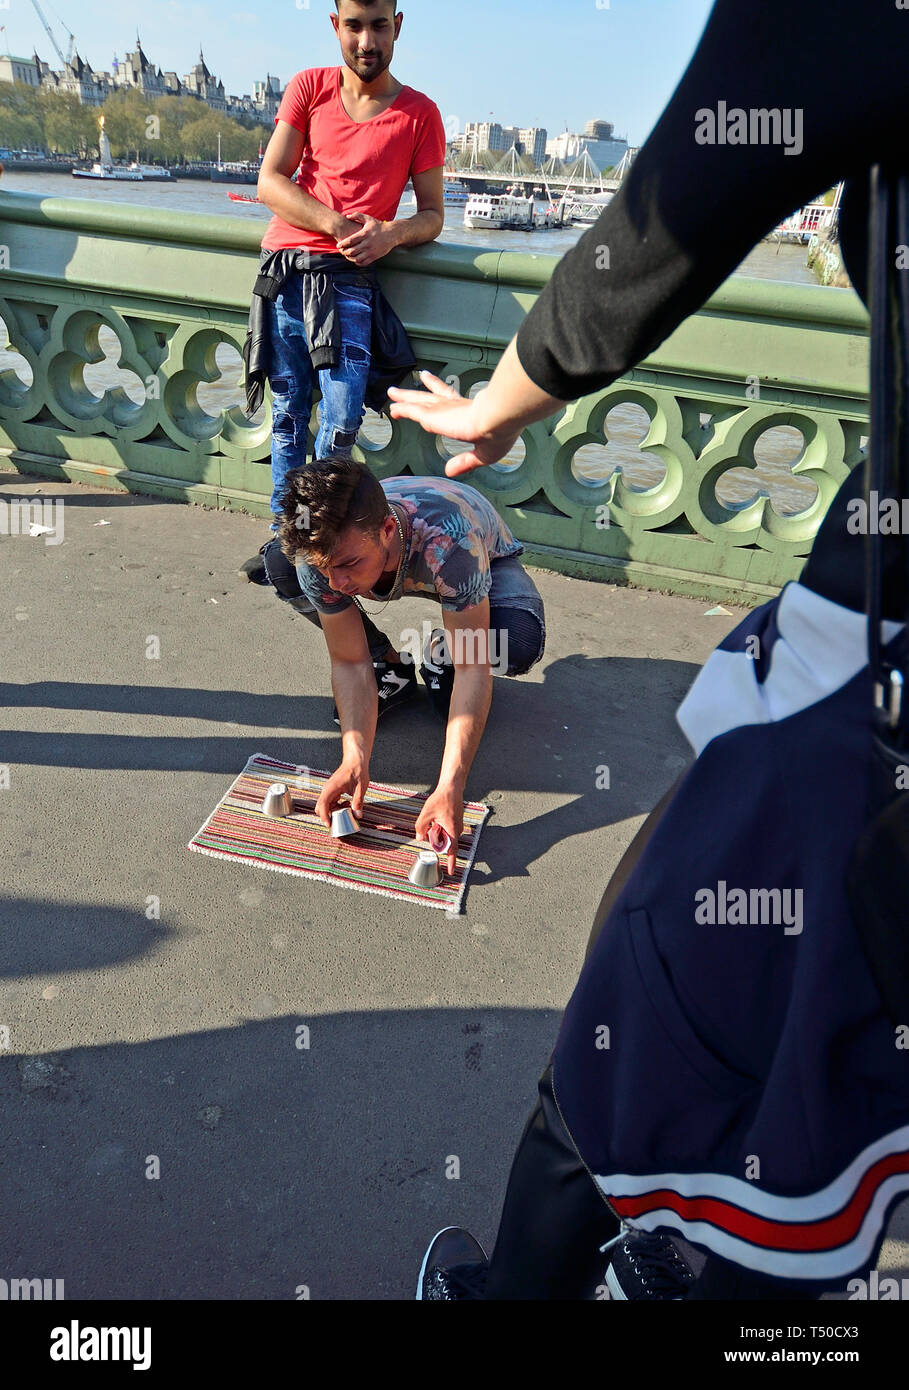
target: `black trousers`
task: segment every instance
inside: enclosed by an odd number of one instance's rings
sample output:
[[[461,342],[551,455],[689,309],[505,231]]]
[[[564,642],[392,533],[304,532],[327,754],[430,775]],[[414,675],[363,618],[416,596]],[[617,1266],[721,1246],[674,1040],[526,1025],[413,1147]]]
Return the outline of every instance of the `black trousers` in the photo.
[[[512,1165],[497,1237],[491,1258],[485,1297],[489,1300],[590,1300],[600,1297],[610,1252],[601,1253],[600,1247],[619,1232],[619,1223],[581,1160],[559,1114],[553,1091],[550,1063],[539,1080],[539,1100],[529,1118]],[[809,1301],[817,1298],[823,1286],[804,1281],[770,1278],[710,1254],[688,1297],[688,1301],[741,1300]]]
[[[598,1248],[618,1233],[619,1224],[581,1161],[559,1115],[551,1087],[551,1066],[547,1066],[539,1083],[539,1099],[527,1123],[512,1166],[497,1238],[490,1264],[485,1297],[489,1299],[594,1299],[597,1286],[602,1283],[608,1259]]]

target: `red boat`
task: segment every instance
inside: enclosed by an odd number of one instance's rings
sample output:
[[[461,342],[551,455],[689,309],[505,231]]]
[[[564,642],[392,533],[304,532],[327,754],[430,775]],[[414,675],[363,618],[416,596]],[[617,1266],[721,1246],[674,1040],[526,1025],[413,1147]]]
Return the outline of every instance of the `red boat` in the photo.
[[[232,192],[228,192],[226,197],[235,202],[253,203],[254,204],[260,201],[258,197]]]

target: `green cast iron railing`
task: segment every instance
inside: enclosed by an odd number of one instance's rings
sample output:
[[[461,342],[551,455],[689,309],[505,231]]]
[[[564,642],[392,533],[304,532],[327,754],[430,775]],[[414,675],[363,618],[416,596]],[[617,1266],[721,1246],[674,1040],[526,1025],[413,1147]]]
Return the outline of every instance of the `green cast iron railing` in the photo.
[[[631,374],[526,430],[510,459],[467,480],[491,497],[526,550],[526,561],[575,575],[748,602],[760,601],[798,574],[826,508],[844,476],[860,461],[867,432],[868,326],[866,311],[852,291],[732,278]],[[10,339],[0,380],[0,451],[22,471],[269,515],[269,410],[251,421],[243,410],[238,367],[263,223],[69,199],[0,192],[0,311]],[[557,258],[437,243],[387,256],[379,275],[384,289],[408,330],[420,363],[468,391],[482,385],[550,275]],[[454,445],[426,434],[410,422],[366,419],[358,448],[380,478],[403,472],[441,475]],[[792,464],[767,463],[766,447],[795,440]]]

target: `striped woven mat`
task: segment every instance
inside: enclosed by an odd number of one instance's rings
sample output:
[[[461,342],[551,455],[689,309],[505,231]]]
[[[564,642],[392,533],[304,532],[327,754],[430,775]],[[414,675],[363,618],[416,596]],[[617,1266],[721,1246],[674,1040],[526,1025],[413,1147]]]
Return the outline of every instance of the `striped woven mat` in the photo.
[[[358,833],[345,839],[334,838],[313,811],[324,784],[333,774],[280,761],[256,753],[188,845],[189,850],[383,895],[459,914],[468,877],[489,808],[481,803],[464,802],[464,826],[458,845],[455,875],[447,874],[446,859],[440,858],[443,879],[436,888],[421,888],[409,881],[408,874],[420,850],[428,846],[414,837],[414,825],[428,794],[415,794],[404,788],[370,782]],[[293,811],[289,817],[274,818],[263,815],[262,804],[269,785],[283,781],[292,793]]]

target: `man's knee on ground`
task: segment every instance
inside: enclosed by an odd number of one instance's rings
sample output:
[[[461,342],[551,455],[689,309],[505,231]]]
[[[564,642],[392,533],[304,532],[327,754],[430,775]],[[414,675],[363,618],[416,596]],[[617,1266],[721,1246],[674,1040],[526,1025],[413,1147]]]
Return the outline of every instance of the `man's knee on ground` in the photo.
[[[511,677],[523,675],[542,658],[545,642],[544,624],[530,609],[490,609],[490,657],[496,656],[497,660],[491,663],[494,669]],[[497,642],[498,652],[492,652],[493,639]]]

